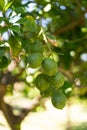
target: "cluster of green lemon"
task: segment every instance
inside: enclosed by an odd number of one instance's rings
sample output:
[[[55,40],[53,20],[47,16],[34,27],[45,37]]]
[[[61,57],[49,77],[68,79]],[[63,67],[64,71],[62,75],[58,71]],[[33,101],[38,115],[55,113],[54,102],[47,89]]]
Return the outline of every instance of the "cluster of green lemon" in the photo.
[[[43,44],[41,42],[37,41],[31,45],[30,46],[30,50],[29,48],[30,52],[30,55],[28,60],[30,68],[31,67],[32,68],[36,68],[41,66],[43,59],[43,50],[44,52]]]
[[[43,45],[41,42],[38,41],[36,42],[32,45],[31,45],[30,49],[30,53],[28,61],[31,68],[34,68],[41,67],[42,72],[36,76],[34,82],[35,86],[39,89],[40,93],[42,96],[43,97],[47,97],[51,96],[51,100],[53,105],[54,105],[54,107],[61,109],[65,106],[66,102],[66,98],[64,94],[61,89],[61,88],[64,84],[65,78],[63,74],[64,73],[62,73],[58,71],[58,67],[57,63],[52,57],[48,57],[44,58],[43,54],[44,50]]]

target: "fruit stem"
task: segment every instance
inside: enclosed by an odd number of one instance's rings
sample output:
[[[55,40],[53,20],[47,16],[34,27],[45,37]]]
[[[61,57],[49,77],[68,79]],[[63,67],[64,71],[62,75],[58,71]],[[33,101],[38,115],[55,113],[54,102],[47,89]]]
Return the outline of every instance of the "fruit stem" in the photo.
[[[39,33],[40,36],[42,34],[44,40],[47,45],[50,52],[52,55],[52,50],[49,44],[46,36],[42,27],[41,28],[41,29]]]

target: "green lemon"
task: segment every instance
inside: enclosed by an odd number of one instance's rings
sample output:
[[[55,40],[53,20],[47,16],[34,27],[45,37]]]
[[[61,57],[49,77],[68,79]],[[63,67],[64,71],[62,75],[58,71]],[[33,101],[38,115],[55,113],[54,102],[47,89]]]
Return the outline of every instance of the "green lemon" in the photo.
[[[29,57],[28,61],[31,68],[35,68],[39,67],[42,63],[43,59],[43,55],[40,53],[32,53]]]
[[[47,58],[43,61],[42,66],[42,67],[45,73],[50,76],[55,75],[57,73],[58,69],[57,63],[55,62],[56,61],[50,58]]]
[[[64,84],[65,78],[63,74],[64,73],[59,72],[58,71],[55,75],[50,78],[50,82],[57,88],[59,88],[63,86]]]
[[[52,85],[49,85],[48,89],[44,90],[46,91],[41,91],[40,93],[43,98],[44,98],[48,97],[52,95],[54,90],[53,91],[54,87],[53,89]]]
[[[39,74],[35,79],[35,81],[34,82],[36,86],[40,91],[44,91],[48,89],[49,85],[49,83],[47,79],[45,74]]]
[[[65,107],[66,103],[66,98],[63,92],[61,91],[55,91],[57,92],[53,94],[51,98],[52,103],[55,108],[62,109]]]
[[[30,48],[30,52],[32,53],[36,52],[43,53],[44,49],[43,44],[39,41],[37,40],[36,42],[32,44]]]

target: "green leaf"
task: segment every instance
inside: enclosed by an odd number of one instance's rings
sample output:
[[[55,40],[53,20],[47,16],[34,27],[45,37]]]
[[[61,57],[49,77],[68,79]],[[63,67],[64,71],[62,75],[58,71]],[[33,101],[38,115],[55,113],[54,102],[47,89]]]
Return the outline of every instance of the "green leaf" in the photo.
[[[4,22],[4,17],[0,17],[0,24],[3,20]]]
[[[46,35],[47,37],[53,40],[56,40],[56,37],[53,35],[47,32]]]
[[[0,8],[2,11],[5,5],[5,0],[0,0]]]
[[[14,25],[11,27],[10,28],[13,32],[17,32],[15,33],[21,34],[20,27],[16,25]]]
[[[28,24],[29,20],[25,17],[24,18],[20,18],[17,22],[17,23],[24,24]]]
[[[19,39],[16,38],[18,37],[11,35],[11,37],[9,39],[9,44],[11,49],[12,57],[18,57],[18,56],[21,51],[21,43]]]
[[[37,32],[37,26],[33,17],[29,15],[25,17],[18,20],[17,23],[22,24],[23,24],[23,31],[26,32],[26,31]]]
[[[0,17],[0,23],[3,21],[8,24],[9,24],[9,18],[5,17],[7,18],[3,17]]]
[[[17,14],[22,13],[26,12],[25,11],[25,8],[23,7],[17,7],[14,9]]]
[[[13,0],[9,2],[5,5],[5,6],[3,10],[6,11],[7,11],[12,4],[14,0]]]
[[[64,85],[62,87],[63,92],[65,93],[66,97],[70,97],[72,93],[73,85],[74,84],[68,81],[65,81]]]
[[[21,1],[23,0],[14,0],[13,5],[15,7],[20,7],[21,5]]]
[[[4,27],[0,27],[0,33],[3,34],[3,33],[8,31],[8,27],[2,26]]]
[[[4,44],[4,42],[2,41],[0,41],[0,45]]]
[[[0,57],[4,56],[5,52],[9,50],[9,47],[0,47]]]
[[[9,62],[7,57],[6,56],[2,56],[0,59],[0,69],[2,69],[8,66]]]

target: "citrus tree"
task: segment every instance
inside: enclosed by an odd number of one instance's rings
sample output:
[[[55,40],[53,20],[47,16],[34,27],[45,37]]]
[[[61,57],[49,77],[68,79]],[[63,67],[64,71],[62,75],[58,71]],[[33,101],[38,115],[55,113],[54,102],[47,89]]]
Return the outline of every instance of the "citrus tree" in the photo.
[[[20,125],[22,121],[28,113],[36,109],[39,104],[40,106],[41,99],[50,97],[52,102],[53,106],[59,109],[63,109],[66,104],[69,97],[70,97],[76,88],[75,94],[80,94],[81,96],[86,95],[87,89],[86,90],[87,78],[87,46],[86,42],[87,38],[87,4],[86,0],[81,1],[77,0],[46,0],[41,1],[39,0],[1,0],[0,3],[0,108],[5,116],[12,130],[21,130]],[[22,97],[25,96],[32,100],[30,107],[26,108],[25,107],[21,108],[20,105],[16,107],[9,102],[6,97],[14,96],[20,93]],[[14,111],[18,109],[18,114]]]

